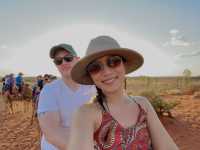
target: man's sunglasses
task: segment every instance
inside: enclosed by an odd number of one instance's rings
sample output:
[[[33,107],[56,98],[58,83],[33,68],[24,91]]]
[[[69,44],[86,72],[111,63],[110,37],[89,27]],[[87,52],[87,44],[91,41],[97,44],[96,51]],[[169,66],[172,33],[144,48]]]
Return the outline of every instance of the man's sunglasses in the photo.
[[[104,64],[101,63],[97,61],[95,61],[91,63],[86,67],[88,68],[86,68],[88,73],[91,74],[96,74],[103,70],[104,68]],[[110,68],[115,68],[119,66],[122,62],[122,61],[125,62],[125,59],[121,58],[123,57],[117,56],[112,56],[108,57],[106,61],[106,65]]]
[[[69,62],[73,61],[74,57],[73,55],[67,55],[65,56],[60,58],[56,58],[54,59],[54,63],[57,65],[61,65],[63,63],[63,59],[65,62]]]

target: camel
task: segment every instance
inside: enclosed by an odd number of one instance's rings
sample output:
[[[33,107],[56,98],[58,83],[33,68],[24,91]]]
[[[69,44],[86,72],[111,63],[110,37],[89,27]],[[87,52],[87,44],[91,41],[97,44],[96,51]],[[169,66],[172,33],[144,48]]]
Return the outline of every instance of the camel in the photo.
[[[23,89],[22,87],[22,91],[23,92],[19,93],[17,87],[15,86],[12,87],[12,93],[9,92],[11,91],[5,91],[3,95],[5,103],[6,103],[8,110],[9,113],[12,114],[17,111],[17,112],[20,111],[26,112],[30,109],[29,104],[30,106],[30,102],[32,102],[32,91],[28,84],[24,84]]]

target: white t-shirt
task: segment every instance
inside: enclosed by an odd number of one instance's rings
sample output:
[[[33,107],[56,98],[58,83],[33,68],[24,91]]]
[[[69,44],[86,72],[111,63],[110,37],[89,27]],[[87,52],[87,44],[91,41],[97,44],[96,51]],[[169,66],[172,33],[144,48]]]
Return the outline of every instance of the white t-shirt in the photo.
[[[63,127],[69,127],[72,118],[71,118],[75,110],[83,104],[90,100],[90,99],[96,95],[96,91],[94,87],[95,86],[87,85],[80,85],[79,89],[75,91],[73,91],[65,84],[63,80],[59,79],[52,82],[53,83],[46,84],[40,94],[37,113],[40,114],[38,113],[57,111],[60,113],[61,122]],[[41,150],[59,150],[51,144],[49,144],[43,135],[41,142]]]

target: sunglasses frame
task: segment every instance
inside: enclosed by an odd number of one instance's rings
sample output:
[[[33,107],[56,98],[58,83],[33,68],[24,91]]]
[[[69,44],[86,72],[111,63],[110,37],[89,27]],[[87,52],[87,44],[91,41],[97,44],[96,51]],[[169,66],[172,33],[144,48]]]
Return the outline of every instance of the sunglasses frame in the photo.
[[[59,65],[63,64],[63,60],[68,63],[73,61],[74,60],[74,56],[72,55],[66,55],[66,56],[58,58],[56,59],[55,57],[53,61],[55,65],[59,66]]]
[[[106,63],[107,67],[111,68],[115,68],[119,66],[123,61],[123,64],[126,60],[121,56],[116,55],[112,55],[110,56],[106,59]],[[96,61],[94,61],[87,65],[86,69],[88,74],[96,74],[103,70],[105,66],[104,66],[105,64],[99,62],[95,60]],[[96,68],[93,67],[96,65]]]

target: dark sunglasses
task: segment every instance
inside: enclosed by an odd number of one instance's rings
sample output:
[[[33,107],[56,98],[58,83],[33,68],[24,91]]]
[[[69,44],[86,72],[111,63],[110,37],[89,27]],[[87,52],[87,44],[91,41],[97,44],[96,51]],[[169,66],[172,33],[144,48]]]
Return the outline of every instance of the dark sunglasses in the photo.
[[[104,69],[104,64],[101,63],[97,61],[93,61],[95,62],[90,63],[87,67],[86,69],[89,74],[96,74],[100,72],[100,71]],[[122,61],[125,62],[125,59],[121,58],[123,57],[117,56],[112,56],[108,57],[106,61],[106,65],[111,68],[115,68],[119,66],[122,62]]]
[[[74,58],[74,56],[72,55],[67,55],[61,58],[56,58],[54,59],[54,63],[57,65],[61,65],[63,63],[63,59],[65,62],[71,62]]]

